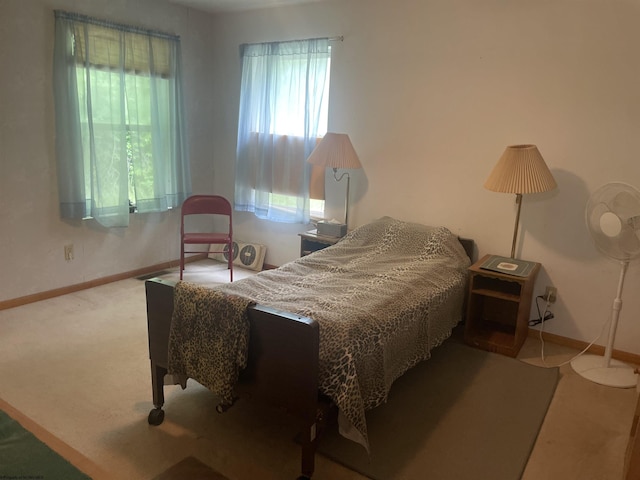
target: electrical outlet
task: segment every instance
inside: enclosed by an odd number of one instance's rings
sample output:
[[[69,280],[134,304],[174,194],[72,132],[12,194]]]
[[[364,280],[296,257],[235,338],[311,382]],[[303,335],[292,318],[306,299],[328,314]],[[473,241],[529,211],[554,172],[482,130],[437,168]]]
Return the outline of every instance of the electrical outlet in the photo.
[[[545,292],[544,298],[550,302],[548,303],[553,303],[556,301],[557,297],[557,288],[552,286],[547,286]]]
[[[64,256],[66,261],[69,261],[73,260],[74,256],[73,248],[73,244],[69,244],[64,246]]]

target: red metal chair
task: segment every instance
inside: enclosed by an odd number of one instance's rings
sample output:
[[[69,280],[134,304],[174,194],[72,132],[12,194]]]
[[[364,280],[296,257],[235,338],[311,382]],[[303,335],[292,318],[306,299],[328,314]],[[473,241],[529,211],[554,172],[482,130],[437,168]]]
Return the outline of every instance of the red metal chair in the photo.
[[[230,281],[233,282],[233,251],[232,228],[232,208],[230,203],[225,197],[214,195],[194,195],[187,198],[183,203],[181,209],[181,244],[180,267],[180,278],[182,281],[183,275],[185,253],[203,253],[202,250],[198,251],[185,251],[185,245],[201,244],[218,245],[227,245],[227,251],[221,250],[215,251],[210,249],[210,253],[227,253],[228,261],[228,267],[230,271]],[[185,216],[190,215],[204,215],[202,214],[228,216],[229,221],[228,232],[185,232]]]

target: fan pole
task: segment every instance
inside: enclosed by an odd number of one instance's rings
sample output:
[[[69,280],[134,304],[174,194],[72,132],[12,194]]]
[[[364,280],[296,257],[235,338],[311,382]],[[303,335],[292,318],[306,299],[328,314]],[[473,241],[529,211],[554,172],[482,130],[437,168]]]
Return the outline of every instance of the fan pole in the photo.
[[[628,259],[620,262],[621,268],[616,297],[613,302],[611,317],[611,323],[604,358],[597,355],[582,355],[575,358],[571,361],[572,368],[579,374],[585,378],[601,385],[623,388],[630,388],[636,386],[638,382],[637,376],[633,368],[625,363],[612,358],[613,347],[618,323],[619,316],[622,306],[622,292],[626,273],[629,263]]]
[[[611,362],[614,341],[616,334],[619,317],[622,306],[622,294],[625,278],[629,263],[629,261],[621,261],[621,268],[618,285],[616,297],[613,302],[612,311],[612,315],[608,340],[605,351],[604,360],[604,367],[609,367]]]

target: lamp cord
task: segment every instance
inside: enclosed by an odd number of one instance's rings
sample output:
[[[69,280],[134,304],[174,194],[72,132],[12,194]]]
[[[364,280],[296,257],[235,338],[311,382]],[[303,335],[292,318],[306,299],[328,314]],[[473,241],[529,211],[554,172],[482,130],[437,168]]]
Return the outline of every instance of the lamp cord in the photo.
[[[333,168],[334,174],[334,179],[338,182],[340,182],[345,175],[348,177],[349,177],[348,172],[346,172],[346,171],[341,174],[339,178],[337,175],[337,168]]]

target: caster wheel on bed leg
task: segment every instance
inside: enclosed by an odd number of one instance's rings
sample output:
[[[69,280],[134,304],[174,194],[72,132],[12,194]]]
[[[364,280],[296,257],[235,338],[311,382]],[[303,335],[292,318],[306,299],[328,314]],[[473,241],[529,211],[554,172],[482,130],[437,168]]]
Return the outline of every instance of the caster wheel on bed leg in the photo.
[[[160,408],[155,408],[150,411],[148,418],[148,423],[155,426],[159,425],[163,422],[164,418],[164,411]]]

